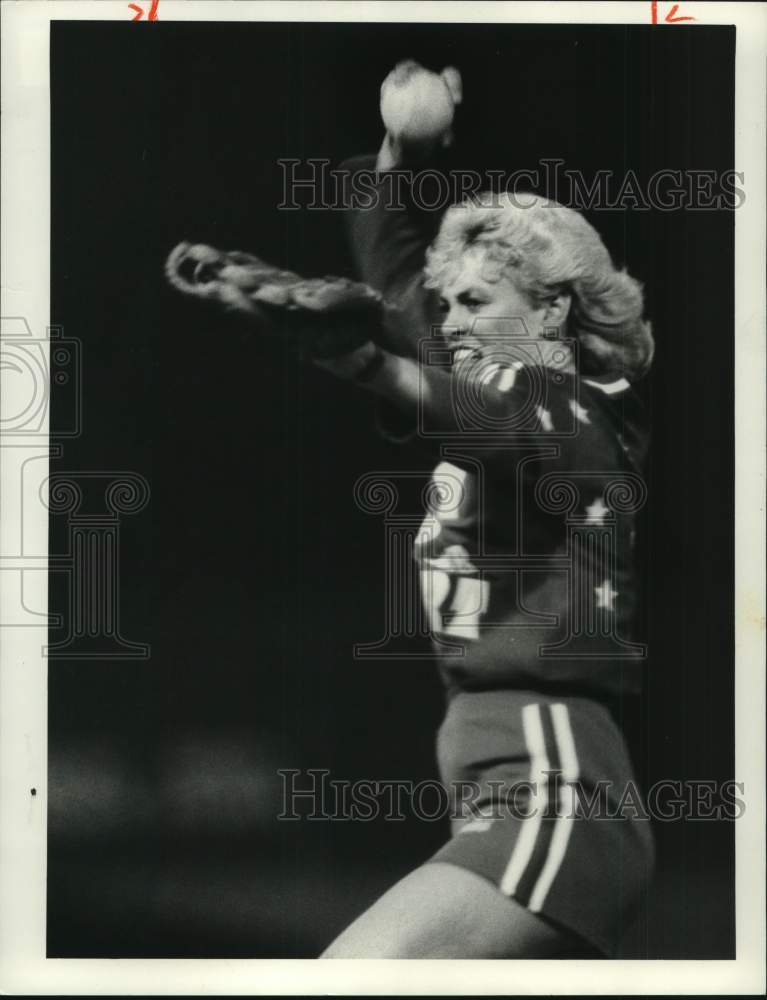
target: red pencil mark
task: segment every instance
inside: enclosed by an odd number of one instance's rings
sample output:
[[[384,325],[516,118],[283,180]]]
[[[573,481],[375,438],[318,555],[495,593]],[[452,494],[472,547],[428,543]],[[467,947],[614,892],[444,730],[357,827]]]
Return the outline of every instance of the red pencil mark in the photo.
[[[150,21],[157,21],[157,12],[159,5],[159,0],[152,0],[147,18]],[[128,3],[129,8],[137,12],[136,16],[132,18],[132,21],[137,21],[141,20],[144,14],[144,9],[136,4],[134,3]]]
[[[669,23],[676,23],[686,21],[694,21],[696,18],[689,16],[685,16],[675,17],[674,15],[679,8],[679,4],[674,4],[671,10],[666,14],[665,21]]]
[[[695,21],[697,18],[690,16],[675,16],[679,8],[679,4],[674,4],[671,9],[666,15],[664,19],[665,23],[676,23],[688,21]],[[658,25],[658,4],[657,0],[652,0],[651,5],[651,24]]]

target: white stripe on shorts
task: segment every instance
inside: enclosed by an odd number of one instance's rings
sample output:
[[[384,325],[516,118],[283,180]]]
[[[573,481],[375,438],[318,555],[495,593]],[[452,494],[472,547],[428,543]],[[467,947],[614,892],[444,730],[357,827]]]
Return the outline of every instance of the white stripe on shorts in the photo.
[[[540,912],[553,882],[563,862],[575,818],[575,809],[576,799],[572,783],[561,786],[561,799],[558,803],[557,816],[546,860],[529,899],[528,908],[533,912]],[[579,778],[579,765],[567,706],[560,703],[551,705],[551,712],[555,737],[562,769],[562,781],[573,782]]]
[[[535,703],[523,706],[522,715],[524,735],[528,753],[530,757],[530,781],[535,792],[532,802],[534,813],[522,821],[522,825],[508,864],[500,883],[500,890],[507,895],[513,895],[533,853],[540,828],[545,807],[545,792],[547,787],[549,764],[539,704]]]

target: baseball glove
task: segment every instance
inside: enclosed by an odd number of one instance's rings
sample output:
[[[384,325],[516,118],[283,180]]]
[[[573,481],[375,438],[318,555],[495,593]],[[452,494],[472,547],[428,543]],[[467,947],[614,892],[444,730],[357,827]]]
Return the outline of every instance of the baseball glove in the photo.
[[[365,284],[334,276],[308,279],[272,266],[255,256],[240,252],[223,252],[209,246],[184,242],[179,244],[168,257],[165,270],[169,283],[184,294],[214,302],[226,309],[244,315],[265,333],[286,339],[305,360],[333,358],[348,353],[369,340],[378,338],[383,322],[384,304],[380,294]]]

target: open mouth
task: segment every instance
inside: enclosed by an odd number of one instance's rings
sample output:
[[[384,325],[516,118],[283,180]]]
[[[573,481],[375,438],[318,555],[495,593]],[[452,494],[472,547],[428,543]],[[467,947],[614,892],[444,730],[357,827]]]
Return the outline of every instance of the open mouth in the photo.
[[[482,356],[482,350],[480,344],[457,340],[450,342],[449,347],[452,353],[452,365],[455,366],[464,363],[469,360],[476,360]]]

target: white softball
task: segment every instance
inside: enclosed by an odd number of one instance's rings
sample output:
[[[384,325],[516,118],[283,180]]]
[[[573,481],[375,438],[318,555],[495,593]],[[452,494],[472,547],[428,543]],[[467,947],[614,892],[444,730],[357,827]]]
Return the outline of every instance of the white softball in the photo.
[[[436,138],[446,133],[452,124],[456,102],[445,78],[414,63],[402,64],[391,72],[382,85],[380,108],[384,125],[390,134],[408,141],[426,140]]]

